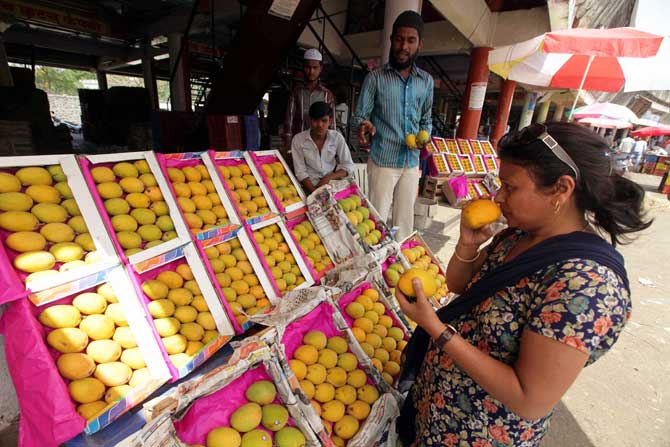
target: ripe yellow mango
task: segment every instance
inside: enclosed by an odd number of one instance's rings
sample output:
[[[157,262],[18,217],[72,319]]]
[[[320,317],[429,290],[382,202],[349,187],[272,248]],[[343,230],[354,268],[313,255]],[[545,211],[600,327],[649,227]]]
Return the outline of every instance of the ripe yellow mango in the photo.
[[[414,278],[418,278],[422,283],[424,295],[427,297],[431,297],[438,291],[433,277],[428,271],[415,268],[410,268],[401,275],[397,285],[405,296],[412,297],[417,297],[412,282]]]
[[[107,363],[99,364],[96,368],[94,376],[105,385],[110,387],[123,385],[129,382],[132,375],[132,371],[130,367],[124,363],[120,362],[111,362]]]
[[[41,203],[52,203],[56,204],[60,203],[61,198],[61,194],[57,189],[52,186],[48,185],[43,185],[32,185],[27,188],[25,192],[34,202]]]
[[[64,223],[68,218],[68,212],[63,206],[51,203],[38,203],[31,209],[31,213],[40,221],[44,223]]]
[[[13,232],[24,231],[34,231],[39,224],[38,219],[31,213],[23,211],[8,211],[0,214],[0,228]]]
[[[41,312],[38,318],[41,324],[54,329],[63,328],[75,328],[81,323],[81,315],[78,309],[71,305],[55,305],[47,308]]]
[[[54,255],[45,251],[35,251],[31,252],[22,253],[14,259],[14,266],[18,269],[25,272],[37,272],[50,269],[55,265],[56,261]]]
[[[47,336],[47,343],[52,347],[62,353],[77,353],[82,351],[86,348],[88,341],[88,337],[85,332],[77,328],[59,328],[50,332]]]
[[[105,386],[98,378],[87,378],[75,380],[69,383],[68,388],[70,394],[73,400],[80,403],[90,403],[96,401],[101,400],[105,392]]]
[[[15,174],[16,178],[24,185],[51,185],[53,181],[51,174],[45,169],[41,167],[26,167],[18,170]]]
[[[61,355],[57,360],[57,366],[59,371],[62,376],[69,380],[73,380],[82,379],[91,376],[94,372],[96,368],[96,365],[92,358],[86,354],[80,353],[67,353]]]
[[[0,193],[13,192],[17,192],[21,191],[21,183],[18,178],[13,175],[8,173],[0,172]]]
[[[105,315],[95,314],[97,315],[89,315],[80,323],[79,328],[87,334],[90,339],[95,340],[110,339],[113,337],[115,330],[115,325],[113,319]]]
[[[464,224],[469,228],[476,230],[497,220],[501,215],[501,211],[498,205],[491,200],[480,199],[472,202],[462,210]]]
[[[82,313],[88,315],[104,313],[107,307],[107,302],[104,297],[96,293],[90,292],[83,293],[74,298],[72,304]]]
[[[121,346],[116,341],[110,340],[97,340],[90,342],[86,348],[86,352],[92,359],[98,363],[107,363],[117,361],[121,355]]]
[[[6,245],[13,250],[20,252],[38,251],[43,250],[46,244],[46,239],[41,234],[34,232],[17,232],[9,235],[5,241]]]
[[[27,194],[19,192],[7,192],[3,193],[0,193],[0,211],[29,211],[33,205],[33,199]]]
[[[72,242],[75,238],[74,228],[67,224],[61,223],[48,223],[40,228],[40,234],[49,241],[54,243],[67,242]]]

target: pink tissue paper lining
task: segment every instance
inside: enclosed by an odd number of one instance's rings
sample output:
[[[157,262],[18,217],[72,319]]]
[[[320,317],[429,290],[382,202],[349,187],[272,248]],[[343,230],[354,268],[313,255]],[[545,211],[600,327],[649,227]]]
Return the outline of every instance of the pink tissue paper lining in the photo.
[[[181,441],[191,445],[196,444],[206,445],[206,436],[211,430],[224,426],[230,426],[230,417],[235,410],[249,402],[244,395],[250,385],[262,380],[272,381],[262,364],[249,370],[229,384],[212,394],[198,399],[182,419],[174,424],[178,436]],[[278,394],[273,403],[282,404]],[[289,417],[288,426],[294,426],[293,420]],[[258,427],[269,433],[272,433],[261,425]]]

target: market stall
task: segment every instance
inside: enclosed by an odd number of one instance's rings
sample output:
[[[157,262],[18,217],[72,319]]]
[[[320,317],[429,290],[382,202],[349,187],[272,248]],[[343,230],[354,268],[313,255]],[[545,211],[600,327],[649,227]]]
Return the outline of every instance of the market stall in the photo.
[[[206,444],[210,439],[245,439],[258,445],[308,445],[341,446],[396,445],[392,424],[402,399],[396,388],[402,353],[414,326],[399,309],[393,290],[402,271],[413,267],[426,270],[440,287],[430,299],[437,308],[451,297],[444,283],[444,269],[416,233],[398,244],[356,183],[348,178],[320,188],[307,198],[281,155],[275,151],[256,153],[206,151],[165,155],[143,152],[89,156],[16,157],[0,162],[0,263],[3,285],[0,301],[9,305],[0,321],[10,371],[22,409],[21,445],[146,445],[151,442]],[[486,155],[482,146],[465,155],[474,174],[485,172]],[[434,152],[444,161],[451,152]]]
[[[430,153],[428,160],[428,169],[429,175],[425,181],[422,197],[429,199],[437,199],[442,195],[451,206],[457,206],[470,200],[482,198],[489,198],[493,196],[499,187],[497,179],[497,171],[499,167],[499,163],[496,152],[490,142],[482,140],[448,139],[437,137],[433,137],[427,148]]]

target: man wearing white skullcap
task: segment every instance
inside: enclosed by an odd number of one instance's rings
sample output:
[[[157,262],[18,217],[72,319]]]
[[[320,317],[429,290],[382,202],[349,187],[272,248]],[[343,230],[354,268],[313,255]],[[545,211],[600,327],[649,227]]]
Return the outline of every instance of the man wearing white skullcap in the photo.
[[[335,129],[335,97],[333,93],[321,83],[319,79],[322,69],[322,55],[317,49],[308,49],[304,54],[303,72],[304,74],[304,83],[295,87],[289,99],[284,126],[284,143],[287,150],[291,148],[291,143],[293,136],[301,132],[310,128],[309,107],[316,102],[323,101],[330,105],[332,110],[331,125],[331,129]]]

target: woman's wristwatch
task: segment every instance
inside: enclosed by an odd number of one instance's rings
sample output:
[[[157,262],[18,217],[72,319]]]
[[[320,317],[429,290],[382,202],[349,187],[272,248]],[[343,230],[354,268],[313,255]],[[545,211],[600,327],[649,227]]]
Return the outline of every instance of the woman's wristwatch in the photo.
[[[441,350],[445,345],[445,344],[449,342],[456,333],[457,335],[457,331],[451,324],[446,324],[446,328],[439,336],[436,340],[436,344]]]

